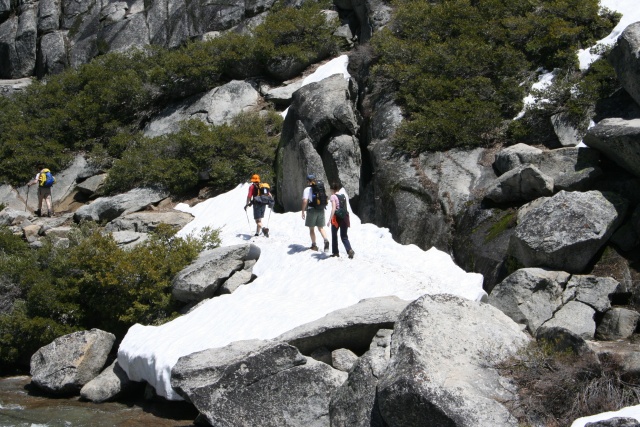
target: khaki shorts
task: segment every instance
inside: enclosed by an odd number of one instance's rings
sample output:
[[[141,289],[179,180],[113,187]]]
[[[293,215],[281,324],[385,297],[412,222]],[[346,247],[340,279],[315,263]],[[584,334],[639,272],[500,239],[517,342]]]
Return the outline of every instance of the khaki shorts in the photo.
[[[50,197],[51,195],[51,187],[38,187],[38,196],[44,198]]]
[[[305,222],[305,226],[310,227],[324,227],[326,223],[325,222],[325,213],[324,209],[318,209],[312,208],[307,210]]]

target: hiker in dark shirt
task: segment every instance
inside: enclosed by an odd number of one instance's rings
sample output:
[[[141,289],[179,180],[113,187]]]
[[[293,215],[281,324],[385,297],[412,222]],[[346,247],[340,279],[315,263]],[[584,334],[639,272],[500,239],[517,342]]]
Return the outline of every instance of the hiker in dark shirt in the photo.
[[[274,200],[270,192],[270,188],[268,184],[261,184],[259,175],[255,174],[251,177],[251,185],[248,192],[246,203],[244,208],[246,212],[247,206],[252,206],[254,219],[256,223],[256,231],[255,236],[259,236],[261,229],[265,237],[269,237],[269,229],[262,226],[262,220],[264,217],[267,205],[273,208]]]

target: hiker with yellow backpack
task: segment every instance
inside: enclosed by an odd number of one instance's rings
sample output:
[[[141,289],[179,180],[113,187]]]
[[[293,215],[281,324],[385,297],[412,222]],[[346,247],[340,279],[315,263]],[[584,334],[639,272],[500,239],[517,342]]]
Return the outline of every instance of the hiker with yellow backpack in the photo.
[[[30,187],[33,185],[38,184],[38,209],[34,212],[38,217],[42,217],[42,206],[43,200],[45,201],[48,209],[47,214],[48,217],[52,217],[54,214],[52,206],[52,194],[51,190],[53,185],[55,182],[55,178],[49,169],[45,168],[43,164],[39,164],[38,167],[39,171],[33,180],[29,181],[27,185]]]
[[[261,183],[259,175],[255,174],[251,178],[251,185],[249,189],[247,199],[244,207],[245,213],[248,206],[253,206],[253,211],[254,219],[256,223],[256,231],[255,236],[259,236],[261,229],[265,237],[269,237],[269,231],[268,227],[263,227],[262,224],[267,205],[272,209],[275,203],[270,191],[270,187],[268,183]]]

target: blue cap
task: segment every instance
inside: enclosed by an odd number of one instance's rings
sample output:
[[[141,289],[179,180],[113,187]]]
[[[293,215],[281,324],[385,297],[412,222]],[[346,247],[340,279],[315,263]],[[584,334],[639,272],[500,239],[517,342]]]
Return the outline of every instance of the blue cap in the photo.
[[[309,174],[308,176],[307,174],[307,179],[308,181],[312,181],[315,180],[315,175],[313,174]]]

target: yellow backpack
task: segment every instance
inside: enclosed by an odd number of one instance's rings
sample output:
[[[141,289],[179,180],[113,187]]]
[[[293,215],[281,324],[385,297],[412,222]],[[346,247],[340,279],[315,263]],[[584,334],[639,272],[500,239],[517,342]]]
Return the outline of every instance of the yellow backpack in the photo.
[[[55,182],[55,177],[51,174],[50,170],[45,168],[46,169],[42,169],[39,175],[39,186],[42,187],[51,187]]]

